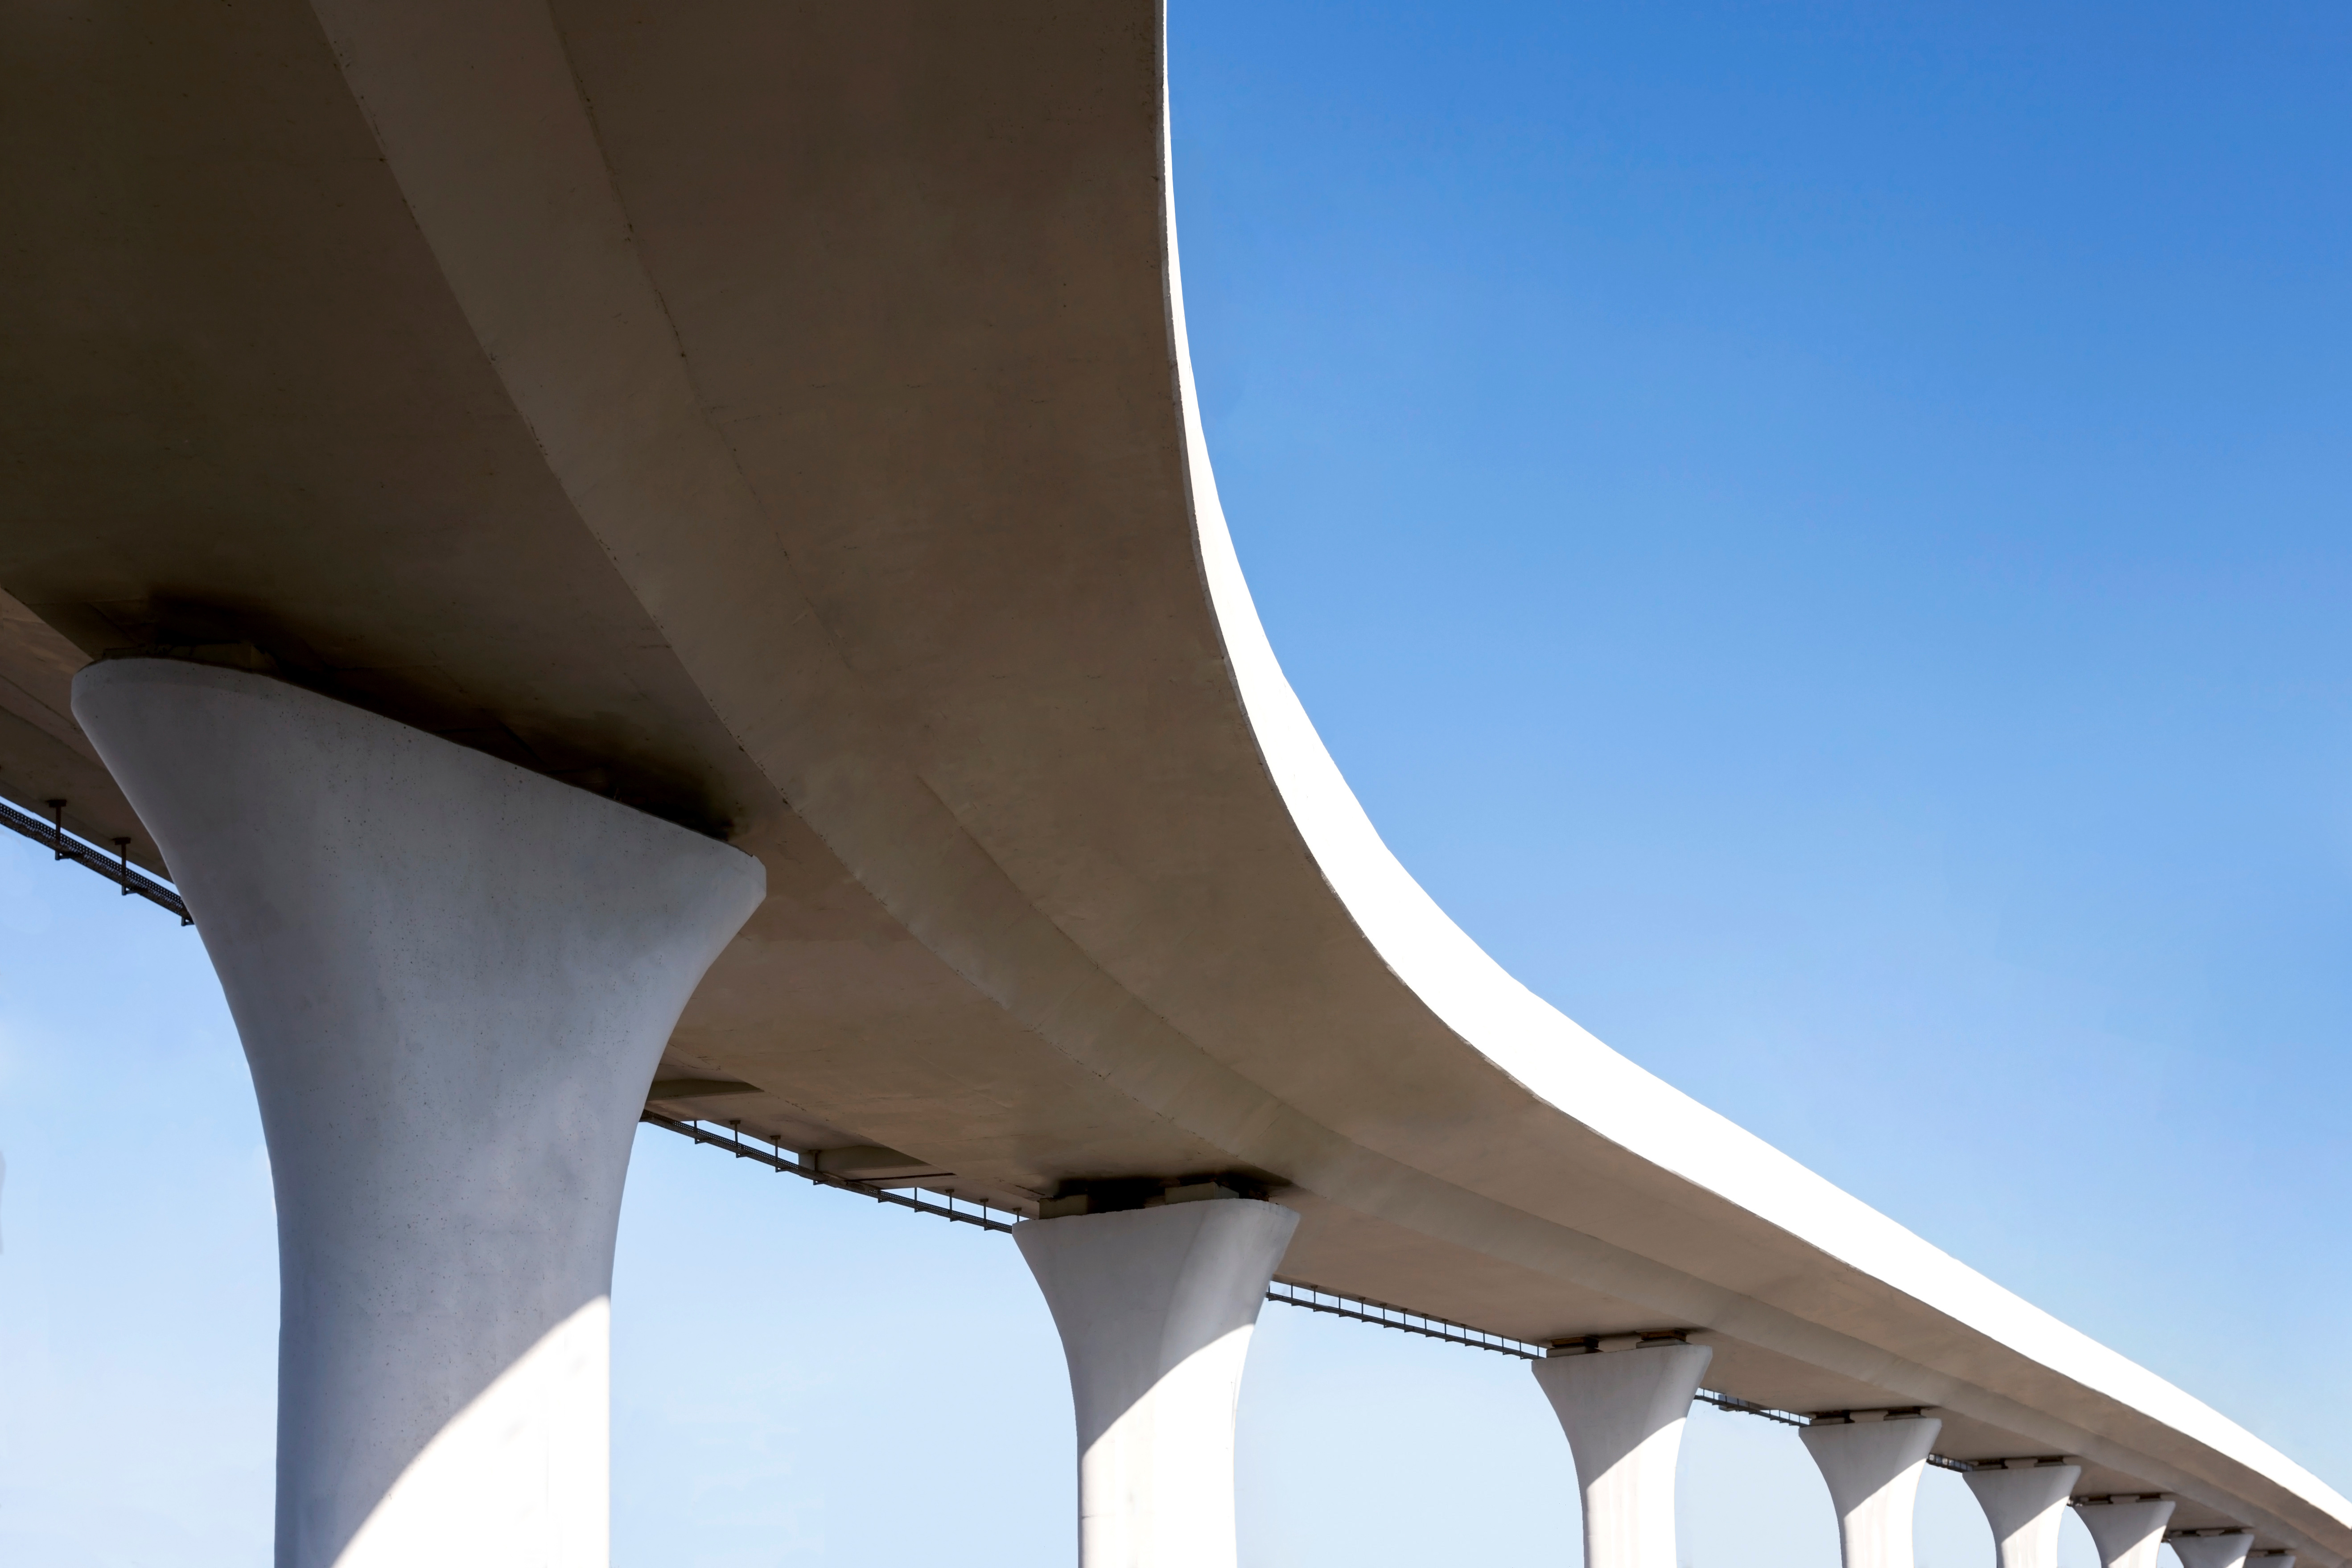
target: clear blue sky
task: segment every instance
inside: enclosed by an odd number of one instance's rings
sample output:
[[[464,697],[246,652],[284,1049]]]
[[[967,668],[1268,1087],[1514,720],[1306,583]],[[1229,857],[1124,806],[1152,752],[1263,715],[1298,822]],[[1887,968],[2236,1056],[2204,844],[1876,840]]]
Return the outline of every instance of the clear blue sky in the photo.
[[[2352,1486],[2345,1313],[2352,903],[2352,12],[2333,5],[1348,6],[1182,2],[1171,20],[1179,197],[1192,339],[1221,487],[1277,652],[1389,843],[1474,936],[1601,1037],[1969,1261],[2215,1404],[2340,1486]],[[0,872],[0,1560],[28,1564],[253,1564],[268,1560],[275,1285],[267,1166],[235,1037],[192,933],[15,840]],[[937,1561],[990,1568],[1071,1560],[1067,1394],[1045,1313],[1003,1241],[821,1193],[647,1132],[632,1179],[616,1290],[616,1555],[631,1567]],[[1244,1561],[1253,1568],[1575,1561],[1566,1449],[1520,1366],[1269,1307],[1244,1403]],[[1836,1552],[1825,1497],[1785,1430],[1705,1413],[1691,1432],[1684,1555],[1693,1568],[1828,1568]],[[1929,1477],[1922,1568],[1977,1568],[1990,1542],[1956,1481]]]

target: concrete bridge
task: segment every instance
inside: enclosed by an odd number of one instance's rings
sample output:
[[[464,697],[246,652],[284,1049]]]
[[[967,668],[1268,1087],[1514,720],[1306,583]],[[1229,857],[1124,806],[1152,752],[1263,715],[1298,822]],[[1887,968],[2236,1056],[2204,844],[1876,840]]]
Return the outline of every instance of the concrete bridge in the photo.
[[[1232,1563],[1233,1410],[1253,1320],[1276,1277],[1472,1325],[1531,1345],[1582,1488],[1591,1568],[1672,1568],[1675,1442],[1698,1388],[1799,1416],[1839,1511],[1847,1568],[1906,1568],[1912,1489],[1930,1458],[1967,1469],[2009,1568],[2053,1568],[2060,1510],[2078,1507],[2107,1568],[2148,1568],[2168,1532],[2186,1568],[2352,1558],[2352,1503],[2220,1414],[2019,1299],[1624,1059],[1511,979],[1454,926],[1386,851],[1282,677],[1228,542],[1191,381],[1171,192],[1161,17],[1139,0],[980,5],[266,0],[237,6],[16,7],[0,46],[0,128],[14,243],[2,248],[0,793],[83,858],[188,909],[219,973],[255,1071],[278,1194],[283,1270],[279,1563],[601,1563],[606,1528],[606,1295],[624,1168],[638,1115],[723,1120],[830,1180],[926,1188],[1008,1212],[1070,1353],[1086,1568]]]

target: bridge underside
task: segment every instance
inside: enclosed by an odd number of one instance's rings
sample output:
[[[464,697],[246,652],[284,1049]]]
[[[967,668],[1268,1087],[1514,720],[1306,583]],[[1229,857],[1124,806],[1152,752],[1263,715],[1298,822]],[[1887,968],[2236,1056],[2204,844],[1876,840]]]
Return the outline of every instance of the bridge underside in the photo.
[[[925,1185],[1028,1214],[1076,1183],[1214,1173],[1261,1184],[1301,1216],[1281,1275],[1529,1340],[1685,1328],[1715,1349],[1709,1385],[1783,1410],[1937,1406],[1948,1456],[2085,1455],[2084,1491],[2179,1491],[2179,1527],[2242,1523],[2330,1563],[2352,1552],[2352,1527],[2279,1479],[2065,1373],[1627,1146],[1582,1105],[1534,1093],[1441,1015],[1366,934],[1270,759],[1266,707],[1235,675],[1248,626],[1210,591],[1223,540],[1189,425],[1165,161],[1161,25],[1154,5],[700,4],[653,13],[604,1],[392,8],[269,0],[241,6],[17,7],[0,49],[0,184],[20,242],[0,249],[0,417],[11,434],[0,499],[0,793],[164,876],[171,870],[72,718],[66,688],[89,660],[143,651],[267,673],[736,844],[765,865],[768,898],[693,995],[656,1074],[656,1108],[805,1151],[865,1150]]]

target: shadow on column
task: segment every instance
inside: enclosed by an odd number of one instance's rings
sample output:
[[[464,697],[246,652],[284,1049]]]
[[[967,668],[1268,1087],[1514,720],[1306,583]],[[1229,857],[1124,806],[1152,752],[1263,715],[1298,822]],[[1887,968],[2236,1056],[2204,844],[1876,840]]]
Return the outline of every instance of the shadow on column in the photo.
[[[2157,1568],[2167,1525],[2175,1509],[2175,1500],[2151,1493],[2126,1498],[2087,1499],[2074,1503],[2075,1510],[2091,1535],[2104,1568]]]
[[[1272,1203],[1233,1197],[1024,1222],[1013,1233],[1048,1303],[1062,1339],[1073,1390],[1079,1460],[1079,1562],[1082,1568],[1233,1568],[1237,1557],[1234,1515],[1234,1426],[1239,1387],[1253,1327],[1299,1216]]]
[[[1937,1418],[1862,1411],[1844,1423],[1817,1422],[1800,1430],[1800,1436],[1820,1468],[1838,1515],[1843,1568],[1913,1568],[1914,1519],[1917,1487],[1942,1425]]]
[[[2199,1530],[2170,1532],[2167,1538],[2184,1568],[2244,1568],[2255,1544],[2252,1531],[2244,1530]]]
[[[2064,1509],[2083,1471],[2079,1464],[2023,1459],[1969,1470],[1963,1478],[1984,1511],[1996,1544],[1997,1568],[2057,1568],[2058,1540]]]
[[[281,1568],[407,1564],[604,1564],[609,1538],[609,1291],[617,1215],[636,1117],[661,1049],[696,984],[764,895],[760,863],[723,844],[316,694],[248,673],[140,658],[93,664],[75,679],[74,711],[168,860],[218,973],[250,1064],[269,1150],[278,1219],[281,1287],[277,1560]]]
[[[1577,1354],[1555,1354],[1530,1364],[1570,1441],[1580,1488],[1586,1568],[1679,1568],[1675,1544],[1675,1487],[1679,1449],[1689,1407],[1713,1354],[1707,1346],[1671,1342]]]

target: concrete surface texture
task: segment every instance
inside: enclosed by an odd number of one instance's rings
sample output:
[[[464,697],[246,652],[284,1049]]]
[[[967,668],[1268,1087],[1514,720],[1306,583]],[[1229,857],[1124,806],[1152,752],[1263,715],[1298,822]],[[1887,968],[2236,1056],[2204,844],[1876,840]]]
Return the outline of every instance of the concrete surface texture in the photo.
[[[1963,1478],[1985,1513],[1995,1542],[1998,1568],[2056,1568],[2059,1533],[2065,1508],[2082,1474],[2079,1465],[2035,1464],[1971,1470]]]
[[[1929,1454],[1935,1449],[1940,1424],[1932,1417],[1900,1417],[1813,1425],[1801,1429],[1800,1436],[1820,1469],[1838,1519],[1843,1568],[1911,1568],[1914,1556],[1913,1529],[1917,1489]]]
[[[664,1042],[705,968],[761,900],[761,865],[723,844],[272,679],[178,662],[121,659],[87,668],[74,682],[76,715],[171,861],[221,981],[250,1064],[270,1153],[281,1255],[278,1562],[286,1568],[417,1563],[598,1565],[608,1532],[609,1291],[617,1215],[635,1124]]]
[[[1079,1561],[1082,1568],[1229,1568],[1237,1556],[1234,1515],[1234,1426],[1239,1389],[1252,1331],[1271,1279],[1299,1221],[1280,1205],[1237,1197],[1024,1222],[1013,1233],[1051,1310],[1067,1360],[1076,1414],[1078,1461]]]
[[[2103,1568],[2157,1568],[2166,1529],[2176,1507],[2172,1500],[2160,1498],[2126,1500],[2084,1500],[2074,1505],[2092,1538]]]
[[[1559,1355],[1531,1363],[1534,1375],[1549,1399],[1569,1440],[1581,1495],[1584,1562],[1588,1568],[1679,1568],[1675,1532],[1675,1487],[1681,1440],[1690,1405],[1713,1355],[1705,1345],[1670,1344],[1611,1348],[1576,1355]]]
[[[2248,1527],[2331,1568],[2352,1557],[2352,1502],[2213,1409],[2014,1296],[1618,1055],[1498,968],[1390,856],[1292,694],[1258,622],[1221,511],[1192,380],[1173,214],[1161,19],[1157,5],[718,3],[646,11],[610,1],[262,0],[219,14],[143,0],[66,24],[34,7],[0,18],[0,89],[21,246],[0,254],[17,329],[0,341],[0,415],[18,433],[0,504],[43,525],[0,531],[0,782],[152,868],[196,880],[61,707],[80,663],[140,651],[279,671],[342,701],[727,838],[768,868],[768,896],[679,1016],[658,1076],[724,1089],[723,1116],[793,1149],[897,1151],[966,1196],[1030,1214],[1071,1181],[1213,1172],[1247,1175],[1299,1216],[1286,1269],[1318,1284],[1535,1341],[1673,1327],[1710,1348],[1715,1386],[1786,1410],[1933,1405],[1950,1456],[2082,1455],[2088,1491],[2176,1494],[2181,1524]]]
[[[2194,1533],[2175,1533],[2167,1538],[2183,1568],[2244,1568],[2255,1546],[2254,1535],[2248,1531],[2198,1531]]]

